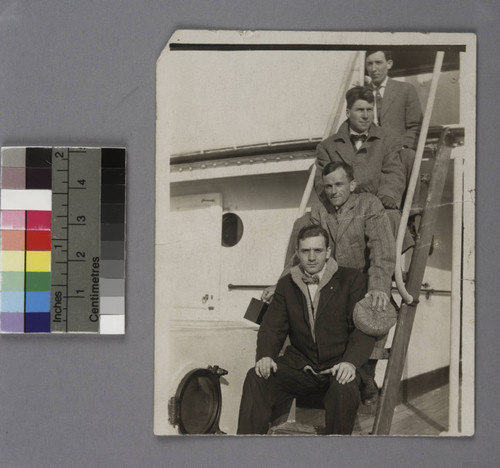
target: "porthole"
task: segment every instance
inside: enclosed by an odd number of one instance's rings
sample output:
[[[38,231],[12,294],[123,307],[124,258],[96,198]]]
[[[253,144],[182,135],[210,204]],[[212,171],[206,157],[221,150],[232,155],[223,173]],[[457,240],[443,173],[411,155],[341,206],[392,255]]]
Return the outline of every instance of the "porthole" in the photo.
[[[228,373],[224,369],[214,366],[207,369],[196,369],[188,373],[183,379],[178,387],[176,395],[170,402],[169,408],[170,416],[169,418],[171,423],[179,426],[179,432],[183,434],[209,434],[220,433],[219,423],[222,401],[220,386],[220,376]]]
[[[222,218],[222,237],[221,242],[222,246],[227,247],[232,247],[238,244],[242,237],[244,228],[243,227],[243,223],[240,217],[234,213],[225,213]]]

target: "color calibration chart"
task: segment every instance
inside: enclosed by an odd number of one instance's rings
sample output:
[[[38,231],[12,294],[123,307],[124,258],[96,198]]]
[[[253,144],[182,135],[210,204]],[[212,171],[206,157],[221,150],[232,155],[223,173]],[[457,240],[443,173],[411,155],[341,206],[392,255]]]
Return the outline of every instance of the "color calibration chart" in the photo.
[[[125,187],[126,157],[124,148],[30,147],[3,147],[1,153],[0,221],[1,226],[0,275],[0,333],[70,333],[125,334]]]

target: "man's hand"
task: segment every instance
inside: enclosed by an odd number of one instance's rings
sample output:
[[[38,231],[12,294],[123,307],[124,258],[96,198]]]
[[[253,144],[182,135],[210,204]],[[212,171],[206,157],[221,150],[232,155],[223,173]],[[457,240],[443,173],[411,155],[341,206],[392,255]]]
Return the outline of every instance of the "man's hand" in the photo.
[[[350,382],[354,380],[356,375],[356,367],[352,364],[348,362],[342,362],[337,364],[330,369],[327,369],[320,372],[322,374],[331,374],[336,377],[337,382],[341,384],[345,384]]]
[[[384,207],[388,209],[398,209],[398,206],[395,200],[390,197],[386,195],[382,195],[379,197]]]
[[[387,306],[389,302],[389,298],[385,292],[377,290],[370,290],[364,297],[371,297],[372,301],[371,306],[372,310],[376,310],[378,312],[385,311]]]
[[[255,366],[255,371],[258,376],[268,380],[271,374],[277,371],[277,365],[272,358],[268,357],[264,357],[257,362]]]
[[[276,289],[276,285],[272,285],[264,289],[261,296],[261,300],[265,301],[265,302],[269,303],[272,298],[274,294]]]

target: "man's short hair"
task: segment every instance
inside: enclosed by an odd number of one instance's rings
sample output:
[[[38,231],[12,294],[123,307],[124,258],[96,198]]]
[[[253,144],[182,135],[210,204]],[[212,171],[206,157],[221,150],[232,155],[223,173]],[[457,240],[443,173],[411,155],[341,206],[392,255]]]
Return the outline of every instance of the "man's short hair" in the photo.
[[[297,238],[297,243],[296,247],[298,248],[301,240],[312,237],[322,236],[325,240],[325,244],[327,249],[329,246],[329,236],[326,230],[320,226],[314,225],[310,225],[312,226],[307,226],[302,228],[299,232]]]
[[[377,52],[381,52],[384,54],[386,61],[393,60],[392,57],[392,51],[388,50],[368,50],[366,53],[366,58],[367,58],[371,55]]]
[[[359,86],[355,86],[347,91],[346,96],[346,105],[347,109],[351,109],[355,102],[359,100],[364,100],[371,104],[374,104],[374,98],[372,89],[365,87]]]
[[[353,180],[354,178],[354,174],[352,166],[342,161],[336,161],[328,163],[323,169],[322,174],[324,177],[340,168],[344,170],[346,174],[349,181],[349,182]]]

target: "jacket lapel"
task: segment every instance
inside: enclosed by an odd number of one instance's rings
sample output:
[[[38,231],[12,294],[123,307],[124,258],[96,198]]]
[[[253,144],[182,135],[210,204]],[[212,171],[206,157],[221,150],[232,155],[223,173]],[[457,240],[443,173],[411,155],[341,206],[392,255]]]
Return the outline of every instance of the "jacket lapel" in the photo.
[[[334,276],[338,269],[338,265],[334,259],[330,258],[327,262],[325,272],[318,286],[319,293],[319,302],[315,304],[316,310],[316,322],[330,300],[334,294],[339,285],[338,281],[334,277]]]
[[[316,315],[316,323],[321,313],[326,309],[328,304],[332,298],[335,294],[338,288],[339,284],[338,280],[335,278],[331,278],[329,282],[321,289],[320,295],[319,302]]]
[[[336,151],[344,162],[351,166],[353,165],[353,159],[355,154],[353,146],[350,140],[346,141],[343,139],[339,139],[338,142],[339,143],[336,147]]]
[[[340,127],[335,139],[336,145],[336,150],[339,155],[343,161],[351,166],[353,165],[353,160],[355,153],[353,146],[350,140],[349,133],[349,128],[346,120]]]
[[[338,224],[338,228],[336,237],[334,239],[337,244],[344,233],[345,233],[349,225],[353,221],[355,211],[354,208],[357,204],[358,198],[356,194],[352,193],[349,198],[341,208],[341,212],[337,214]]]
[[[396,94],[394,89],[396,85],[395,85],[393,80],[392,79],[388,79],[385,89],[385,90],[382,102],[381,117],[382,123],[384,117],[388,110]]]
[[[297,286],[294,289],[297,298],[297,302],[301,305],[304,320],[313,335],[314,340],[314,331],[311,322],[313,318],[312,315],[312,309],[310,303],[308,299],[309,295],[306,284],[302,280],[302,272],[299,265],[295,265],[290,271],[293,283]]]

